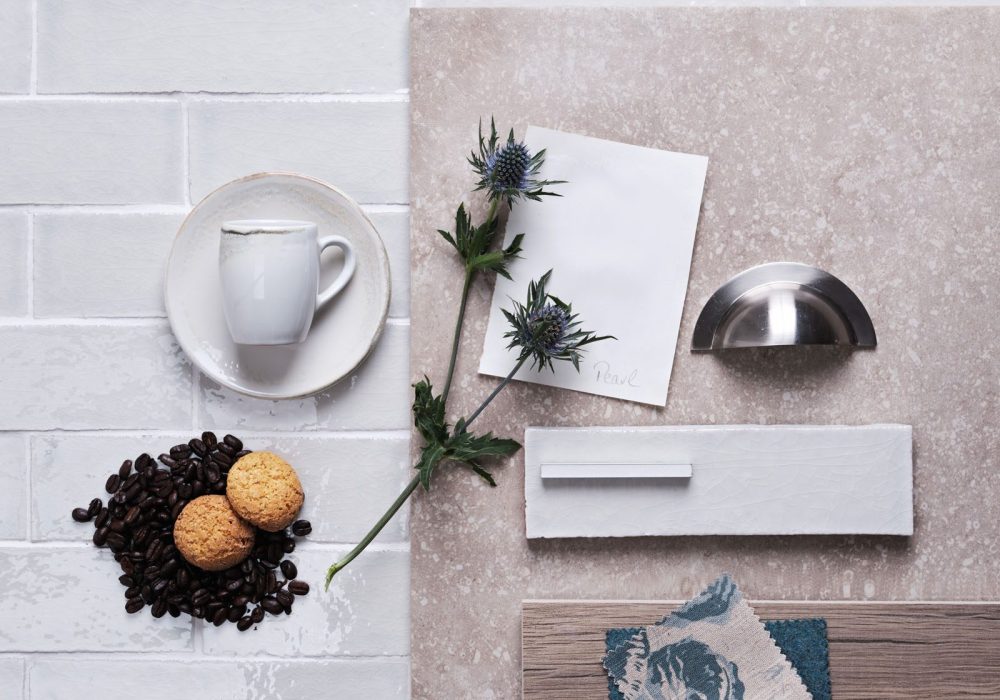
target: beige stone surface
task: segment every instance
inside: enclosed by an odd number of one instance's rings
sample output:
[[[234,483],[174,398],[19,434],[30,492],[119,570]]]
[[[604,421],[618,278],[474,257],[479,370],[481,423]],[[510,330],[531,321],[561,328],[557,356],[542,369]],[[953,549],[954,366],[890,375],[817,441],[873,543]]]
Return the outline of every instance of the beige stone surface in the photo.
[[[750,599],[994,600],[1000,598],[998,525],[1000,480],[998,411],[1000,164],[1000,11],[987,9],[671,9],[633,10],[427,10],[412,14],[412,374],[442,382],[460,287],[460,269],[433,229],[448,226],[462,198],[483,209],[464,158],[473,145],[480,115],[523,132],[528,123],[648,146],[709,155],[708,177],[667,408],[661,409],[525,384],[514,385],[485,413],[479,428],[520,439],[525,426],[738,423],[906,423],[914,425],[916,534],[910,539],[849,537],[677,538],[527,541],[524,536],[522,460],[520,456],[497,468],[499,487],[492,490],[466,471],[441,469],[430,494],[417,494],[412,513],[412,685],[414,698],[519,698],[519,608],[522,598],[684,598],[724,571],[730,571]],[[775,350],[692,356],[688,349],[697,312],[716,286],[746,267],[776,259],[813,263],[843,278],[867,304],[880,337],[877,351]],[[450,411],[468,414],[495,382],[476,374],[491,287],[485,280],[475,287]],[[642,255],[642,251],[617,249],[609,231],[609,255]]]

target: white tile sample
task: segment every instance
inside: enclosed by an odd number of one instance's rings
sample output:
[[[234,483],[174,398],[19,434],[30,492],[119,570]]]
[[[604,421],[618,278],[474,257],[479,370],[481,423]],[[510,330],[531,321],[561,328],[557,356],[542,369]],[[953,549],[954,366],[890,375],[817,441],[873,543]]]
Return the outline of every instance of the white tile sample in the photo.
[[[351,374],[328,390],[304,398],[278,401],[248,397],[222,387],[204,376],[200,376],[199,409],[202,425],[210,429],[242,431],[253,430],[391,430],[408,428],[410,423],[408,407],[410,390],[409,367],[409,325],[391,322],[386,324],[384,331],[370,357]]]
[[[24,686],[25,664],[23,658],[11,657],[2,657],[0,660],[0,689],[4,693],[2,697],[6,700],[22,700],[26,697],[23,694]]]
[[[41,93],[206,91],[230,93],[363,92],[389,92],[407,88],[408,0],[368,0],[364,2],[305,2],[288,5],[267,0],[176,0],[166,3],[144,3],[140,12],[130,0],[99,0],[75,3],[41,0],[38,4],[38,88]]]
[[[367,211],[369,216],[383,241],[389,258],[391,282],[391,295],[389,313],[389,317],[404,318],[409,316],[409,301],[410,297],[409,282],[409,211]]]
[[[348,547],[313,546],[306,540],[290,557],[296,562],[300,578],[311,586],[310,594],[296,598],[291,615],[268,619],[250,632],[240,633],[233,624],[217,628],[207,625],[203,635],[204,651],[208,654],[233,655],[252,655],[261,654],[302,657],[338,655],[343,656],[402,655],[409,652],[409,635],[406,629],[409,599],[409,557],[407,552],[367,550],[335,577],[328,592],[322,591],[326,569],[348,551]]]
[[[32,0],[4,0],[0,5],[0,81],[0,93],[27,93],[30,89],[32,39]]]
[[[29,286],[28,270],[29,228],[29,216],[26,212],[10,211],[0,211],[0,316],[23,316],[28,312]]]
[[[191,199],[196,202],[217,187],[239,177],[261,171],[290,171],[318,178],[336,186],[360,203],[401,203],[407,200],[408,170],[408,104],[402,101],[199,101],[190,104],[189,122]]]
[[[117,581],[122,572],[110,551],[88,546],[32,549],[0,547],[0,571],[4,572],[6,588],[18,591],[18,595],[7,597],[0,609],[0,651],[114,651],[137,650],[182,651],[191,649],[192,628],[190,619],[165,617],[157,620],[144,609],[141,614],[128,615],[125,610],[124,587]]]
[[[409,697],[409,666],[406,659],[353,659],[230,661],[198,658],[196,666],[188,660],[105,656],[99,658],[37,657],[30,660],[28,669],[32,700],[65,700],[70,697],[140,698],[144,700],[176,700],[181,697],[196,700],[305,700],[309,699],[360,697],[381,700],[404,700]]]
[[[0,326],[0,345],[3,349],[3,360],[0,364],[0,425],[9,430],[148,428],[170,429],[189,425],[191,413],[191,387],[190,370],[165,323],[105,326],[88,324]]]
[[[301,516],[311,521],[313,529],[308,542],[354,543],[361,539],[411,478],[407,435],[340,436],[259,436],[240,430],[238,434],[248,449],[274,451],[289,461],[299,474],[306,496]],[[73,507],[86,506],[92,496],[104,497],[103,484],[125,459],[134,459],[144,451],[154,456],[167,451],[172,445],[189,440],[194,435],[188,432],[127,435],[83,434],[39,434],[32,437],[31,504],[31,532],[33,541],[85,541],[92,535],[93,525],[74,522],[68,515]],[[15,440],[24,440],[19,436],[10,436],[10,448],[0,434],[0,485],[5,484],[4,473],[10,471],[10,499],[17,495],[20,515],[18,522],[24,522],[24,458],[17,455]],[[407,536],[405,512],[400,514],[383,530],[376,542],[404,542]],[[8,493],[0,490],[0,513],[7,513],[2,507]],[[0,520],[0,539],[7,520],[4,516]],[[14,489],[14,477],[20,474],[19,490]],[[13,463],[20,461],[19,473]]]
[[[0,171],[0,204],[92,204],[183,203],[183,154],[181,105],[171,101],[108,101],[65,99],[41,100],[16,100],[0,102],[0,150],[4,155],[4,166]]]
[[[913,534],[912,437],[910,425],[841,426],[749,425],[596,428],[528,428],[525,433],[525,475],[526,529],[528,538],[657,536],[662,535]],[[543,462],[626,463],[666,462],[692,464],[691,479],[635,480],[543,480],[539,474]]]
[[[13,433],[0,433],[0,540],[9,539],[23,539],[26,533],[27,467],[27,443],[24,435]]]
[[[163,278],[172,243],[183,218],[182,214],[97,214],[72,212],[35,214],[34,222],[34,308],[36,317],[111,317],[164,316],[163,293]]]

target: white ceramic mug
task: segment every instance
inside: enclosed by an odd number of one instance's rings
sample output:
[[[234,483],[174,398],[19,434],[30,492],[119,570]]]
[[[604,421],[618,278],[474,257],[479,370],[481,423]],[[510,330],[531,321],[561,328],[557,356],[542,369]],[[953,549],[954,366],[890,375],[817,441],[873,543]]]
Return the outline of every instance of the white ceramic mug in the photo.
[[[346,239],[335,235],[319,238],[317,224],[306,221],[261,219],[224,222],[221,227],[220,268],[225,318],[232,338],[239,345],[282,345],[302,342],[308,334],[315,312],[342,291],[352,277],[356,266],[354,250]],[[323,292],[319,291],[320,254],[329,246],[342,248],[344,255],[344,266],[338,277]]]

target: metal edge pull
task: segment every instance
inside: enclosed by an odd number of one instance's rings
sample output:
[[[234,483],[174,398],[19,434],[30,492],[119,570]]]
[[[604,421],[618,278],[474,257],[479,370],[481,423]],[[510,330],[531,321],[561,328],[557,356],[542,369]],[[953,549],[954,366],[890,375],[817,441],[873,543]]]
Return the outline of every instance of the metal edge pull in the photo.
[[[576,479],[684,479],[693,477],[692,464],[641,463],[576,463],[542,463],[540,472],[542,480],[555,479],[563,480]]]

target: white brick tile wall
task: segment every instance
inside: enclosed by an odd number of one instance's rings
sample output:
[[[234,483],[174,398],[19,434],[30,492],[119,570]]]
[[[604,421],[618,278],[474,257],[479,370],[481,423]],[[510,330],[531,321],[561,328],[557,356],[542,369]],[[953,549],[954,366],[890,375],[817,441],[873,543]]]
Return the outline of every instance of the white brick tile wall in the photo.
[[[407,551],[370,550],[335,577],[329,591],[322,592],[326,568],[346,552],[347,548],[315,547],[307,543],[295,551],[300,578],[306,580],[313,589],[295,602],[292,614],[285,619],[267,620],[252,632],[241,633],[232,625],[205,628],[203,640],[205,654],[246,656],[261,654],[298,657],[340,655],[404,655],[409,649],[409,632],[400,621],[408,617],[409,589]]]
[[[24,700],[23,690],[24,684],[25,664],[23,658],[11,657],[0,658],[0,688],[3,692],[2,697],[6,700]]]
[[[141,325],[0,325],[0,347],[4,356],[0,366],[0,425],[3,429],[172,428],[186,427],[191,423],[190,369],[164,321]]]
[[[30,88],[32,41],[32,0],[3,0],[0,4],[0,67],[0,93],[28,93]]]
[[[307,498],[301,516],[311,521],[313,529],[308,542],[350,543],[359,541],[411,478],[407,434],[401,432],[362,435],[330,434],[310,436],[238,433],[249,449],[276,451],[297,468]],[[133,459],[145,451],[155,456],[168,450],[172,445],[191,439],[192,431],[181,433],[147,433],[128,435],[44,433],[32,437],[31,504],[31,537],[37,541],[83,541],[94,533],[92,524],[77,524],[68,517],[73,507],[85,507],[93,496],[108,500],[103,490],[105,481],[124,459]],[[0,492],[0,538],[23,537],[24,509],[24,473],[23,436],[0,436],[0,486],[10,487]],[[376,540],[381,543],[404,542],[407,534],[405,516],[392,521]],[[8,528],[6,500],[17,516],[10,519],[18,534],[3,534]]]
[[[145,610],[143,614],[127,615],[124,610],[124,590],[116,580],[121,571],[109,551],[87,546],[34,548],[0,546],[0,571],[4,571],[4,589],[18,593],[5,597],[4,605],[0,607],[0,652],[109,651],[134,650],[185,651],[192,649],[192,622],[184,617],[155,619]]]
[[[103,656],[96,658],[37,658],[30,661],[28,671],[32,700],[66,700],[73,697],[98,697],[119,700],[134,698],[145,700],[176,700],[180,698],[214,700],[341,700],[347,698],[363,698],[375,700],[402,700],[408,697],[409,669],[406,659],[362,660],[287,660],[200,661],[196,668],[184,660],[157,660]]]
[[[281,401],[262,400],[235,393],[202,376],[200,382],[198,401],[201,425],[207,428],[245,432],[251,430],[393,430],[409,428],[409,324],[389,321],[374,352],[358,370],[330,389],[310,397]]]
[[[409,317],[409,301],[410,297],[409,278],[409,218],[408,211],[387,211],[369,210],[368,214],[383,240],[389,257],[392,280],[392,295],[389,312],[390,317]]]
[[[362,203],[402,203],[407,201],[408,155],[408,104],[401,98],[371,100],[250,100],[223,101],[199,99],[191,103],[189,113],[190,175],[191,199],[197,201],[219,185],[249,173],[272,170],[289,170],[306,174],[335,184]]]
[[[407,88],[407,61],[406,42],[408,7],[407,0],[325,1],[277,3],[272,0],[175,0],[143,3],[142,11],[136,11],[135,0],[90,0],[86,2],[38,0],[38,88],[40,92],[223,92],[284,93],[391,92]]]
[[[0,173],[0,204],[92,204],[183,203],[183,123],[180,105],[169,101],[106,101],[71,99],[25,99],[0,101],[0,130],[3,146],[4,161]]]
[[[26,468],[28,459],[25,435],[13,433],[0,433],[0,540],[13,540],[25,538],[26,503],[27,497]]]
[[[72,212],[37,214],[34,218],[34,310],[37,317],[109,317],[164,316],[163,279],[166,261],[183,214],[139,214]]]
[[[29,225],[29,216],[26,212],[0,210],[0,316],[21,316],[27,314],[29,303],[28,271]]]

